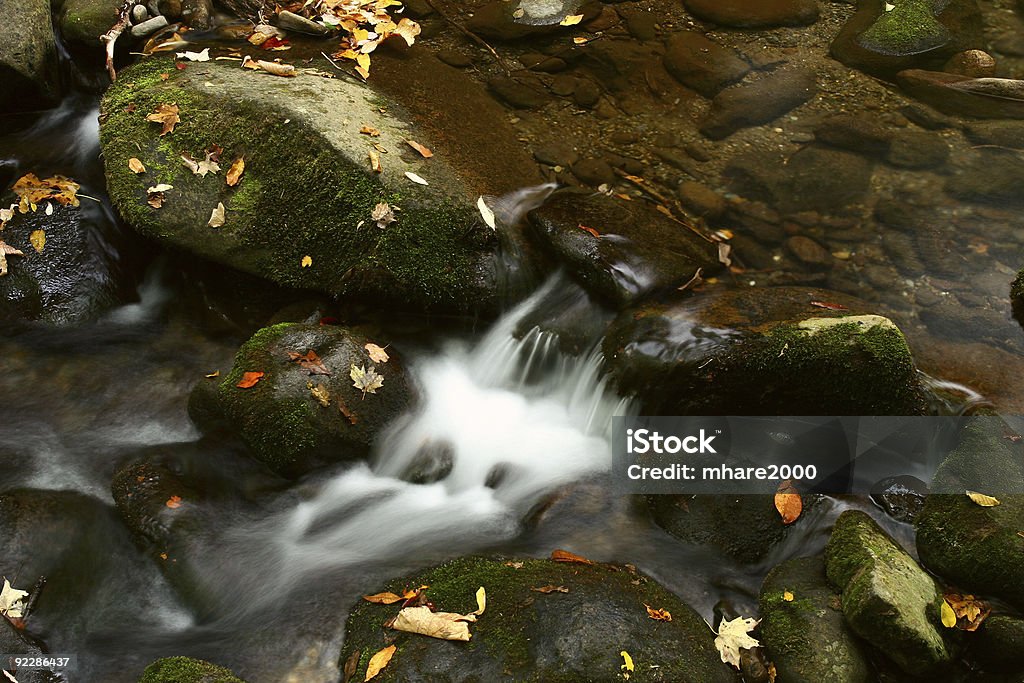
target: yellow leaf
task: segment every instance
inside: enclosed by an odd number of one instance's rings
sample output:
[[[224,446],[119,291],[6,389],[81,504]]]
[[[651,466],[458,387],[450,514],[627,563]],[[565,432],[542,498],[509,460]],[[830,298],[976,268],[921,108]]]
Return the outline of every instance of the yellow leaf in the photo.
[[[374,654],[369,661],[364,681],[368,681],[378,675],[381,670],[387,666],[395,652],[397,648],[395,645],[391,645]]]
[[[29,241],[37,253],[41,253],[46,245],[46,236],[44,230],[34,230],[30,235]]]
[[[330,396],[326,387],[322,385],[313,385],[312,382],[308,382],[307,384],[313,397],[318,401],[322,407],[328,407],[330,403]]]
[[[358,66],[362,68],[365,72],[369,73],[370,67],[371,59],[369,55],[361,53],[357,55],[356,60]]]
[[[220,372],[221,371],[217,370],[205,375],[205,378],[210,379],[218,378],[220,376]]]
[[[367,351],[371,359],[376,363],[386,363],[390,358],[384,348],[372,343],[367,343],[364,347]]]
[[[221,227],[224,225],[226,218],[225,211],[225,207],[223,203],[218,203],[217,207],[212,210],[210,219],[208,221],[208,226],[216,228]]]
[[[940,608],[941,615],[941,621],[943,625],[948,628],[954,628],[957,622],[957,618],[953,609],[944,599]]]
[[[306,268],[311,267],[312,263],[312,257],[307,255],[302,258],[301,263],[301,267]]]
[[[561,22],[559,22],[561,26],[571,26],[579,24],[583,18],[584,15],[580,14],[581,15],[570,15],[563,18]]]
[[[650,618],[654,620],[670,622],[672,621],[671,613],[663,608],[655,609],[645,603],[645,607]]]
[[[783,595],[783,600],[787,602],[792,602],[794,599],[794,595],[793,593],[789,591],[785,591]]]
[[[632,672],[635,670],[633,661],[631,657],[627,651],[624,650],[620,652],[620,656],[622,656],[624,663],[619,667],[627,673],[626,677],[628,678],[628,672]]]
[[[146,169],[142,162],[137,158],[132,157],[128,161],[128,166],[131,171],[137,174],[144,173]]]
[[[240,157],[233,162],[229,169],[226,177],[227,185],[230,186],[236,186],[239,182],[245,168],[244,157]]]
[[[476,597],[478,609],[471,613],[478,616],[483,614],[486,608],[486,592],[484,587],[480,587],[476,593]]]
[[[364,595],[362,599],[375,604],[382,604],[389,605],[403,600],[403,597],[390,592],[381,593],[370,595]]]
[[[965,493],[973,502],[982,507],[992,507],[1000,505],[1000,501],[997,499],[991,496],[977,492],[968,490]]]

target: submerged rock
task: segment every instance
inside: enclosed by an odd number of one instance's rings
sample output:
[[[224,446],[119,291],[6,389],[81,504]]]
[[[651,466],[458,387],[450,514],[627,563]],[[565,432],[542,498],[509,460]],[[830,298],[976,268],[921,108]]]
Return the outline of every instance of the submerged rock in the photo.
[[[699,292],[668,303],[652,303],[624,311],[613,323],[603,343],[609,370],[621,392],[638,397],[641,415],[762,415],[768,406],[780,414],[800,415],[921,414],[925,408],[923,391],[910,351],[900,330],[887,318],[869,314],[865,304],[845,295],[811,288],[787,287]],[[813,300],[847,307],[838,312],[812,305]]]
[[[336,326],[296,323],[282,323],[260,330],[240,348],[231,371],[218,383],[210,382],[198,385],[189,402],[190,416],[203,428],[222,427],[239,434],[256,458],[281,474],[297,475],[320,463],[343,461],[365,456],[374,438],[389,422],[410,407],[414,397],[414,387],[397,354],[389,348],[390,360],[374,363],[364,345],[373,342],[357,332]],[[384,383],[372,393],[355,388],[352,369],[376,372]],[[312,351],[321,363],[302,363],[292,358],[306,355]],[[238,387],[247,373],[263,373],[249,378],[258,380],[249,387]]]
[[[986,203],[998,206],[1017,205],[1024,203],[1024,195],[1020,191],[1021,184],[1024,180],[1024,158],[1013,149],[983,148],[976,150],[963,162],[957,166],[955,175],[946,182],[945,187],[947,194],[962,201]]]
[[[169,657],[156,660],[147,667],[140,678],[138,683],[246,683],[227,669],[207,661],[184,657]]]
[[[126,69],[105,97],[102,109],[101,138],[111,199],[126,221],[142,233],[195,254],[284,285],[318,290],[334,295],[361,295],[406,308],[494,309],[498,236],[484,223],[476,206],[478,196],[515,190],[538,172],[523,150],[509,150],[499,116],[488,122],[490,136],[477,136],[475,124],[467,124],[465,136],[452,140],[451,132],[409,122],[423,120],[380,91],[343,79],[281,78],[220,62],[191,63],[186,71],[175,69],[169,61],[153,58]],[[460,72],[418,53],[401,59],[426,61],[433,94],[402,85],[402,75],[388,76],[388,58],[380,57],[375,75],[382,82],[396,81],[415,107],[438,106],[437,97],[465,97],[464,105],[487,96]],[[221,172],[197,176],[182,163],[183,154],[197,160],[219,146]],[[166,134],[145,118],[160,105],[177,107],[180,123]],[[244,158],[245,171],[235,188],[225,183],[225,171],[238,158]],[[395,208],[396,220],[380,228],[372,214],[381,202]],[[147,187],[168,183],[161,209],[147,204]],[[405,142],[412,139],[434,150],[435,157],[425,160]],[[209,227],[210,216],[221,202],[226,209],[223,227]],[[370,155],[376,144],[382,149],[382,173],[372,173]],[[136,175],[127,166],[131,157],[141,158],[148,172]],[[380,131],[379,137],[359,133],[364,125]],[[406,172],[427,179],[428,187],[412,181]],[[435,123],[448,121],[443,113],[433,117]],[[499,171],[490,161],[504,159]],[[392,63],[391,72],[404,71]]]
[[[716,245],[702,238],[640,202],[627,202],[605,196],[574,193],[560,193],[552,197],[542,206],[528,214],[534,234],[588,291],[617,307],[622,307],[652,292],[684,284],[701,268],[706,277],[721,269]]]
[[[355,680],[363,680],[370,656],[392,642],[399,648],[386,668],[374,679],[383,683],[429,679],[438,681],[497,680],[533,681],[583,680],[607,683],[621,680],[622,650],[627,650],[636,667],[635,680],[661,680],[682,683],[733,683],[737,678],[715,651],[712,632],[702,618],[691,608],[649,578],[628,567],[553,562],[548,560],[503,561],[499,559],[463,558],[387,584],[380,589],[401,592],[410,587],[426,585],[426,598],[440,611],[467,613],[478,608],[474,597],[479,587],[487,589],[487,610],[470,626],[471,642],[455,642],[384,629],[382,625],[400,611],[401,603],[385,607],[361,601],[350,614],[340,663],[359,651]],[[649,617],[644,605],[670,612],[672,622],[657,621]],[[531,588],[564,587],[568,592],[537,592]]]
[[[20,2],[5,2],[0,5],[0,86],[6,94],[0,101],[0,114],[12,111],[42,108],[56,103],[59,95],[58,61],[56,44],[51,23],[50,4],[47,0],[24,0]]]
[[[934,580],[865,513],[849,509],[837,519],[826,550],[826,568],[829,581],[842,591],[842,610],[847,623],[856,634],[878,648],[910,675],[924,675],[951,661],[955,653],[940,617],[942,594]]]
[[[868,683],[874,680],[860,641],[845,623],[840,604],[840,596],[828,585],[824,562],[821,557],[803,557],[786,561],[772,569],[764,579],[759,596],[762,643],[775,666],[779,680],[791,683],[817,683],[821,681],[833,681],[837,683]]]
[[[670,74],[686,87],[690,88],[707,97],[713,97],[725,87],[742,79],[750,70],[750,65],[735,51],[712,41],[699,33],[691,31],[681,31],[674,34],[668,39],[663,64]]]
[[[1020,609],[1024,607],[1024,541],[1018,533],[1024,528],[1024,496],[1021,492],[1021,483],[1024,479],[1024,445],[1019,441],[1012,441],[1016,434],[998,418],[973,418],[964,428],[958,445],[937,470],[932,482],[932,490],[917,521],[917,548],[922,562],[932,571],[965,590],[1005,600]],[[983,508],[964,494],[966,490],[977,491],[998,498],[1000,505]]]
[[[741,129],[770,122],[811,99],[817,92],[815,73],[809,70],[783,68],[752,82],[744,82],[723,90],[714,98],[707,118],[700,127],[701,133],[712,139],[722,139]]]
[[[992,78],[974,78],[951,73],[910,69],[897,73],[897,81],[910,95],[947,114],[1000,119],[1024,119],[1024,80]]]
[[[796,26],[814,23],[820,14],[816,0],[685,0],[684,5],[694,16],[707,21],[732,27],[745,28],[762,28],[780,26]]]

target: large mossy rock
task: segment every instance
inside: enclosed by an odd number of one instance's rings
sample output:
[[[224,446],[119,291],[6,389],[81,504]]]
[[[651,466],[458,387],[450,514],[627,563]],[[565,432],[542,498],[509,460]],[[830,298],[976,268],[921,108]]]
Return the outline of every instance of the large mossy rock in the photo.
[[[355,680],[363,680],[370,656],[393,642],[398,647],[388,666],[373,680],[383,683],[494,681],[565,683],[584,681],[607,683],[622,681],[620,651],[628,651],[635,666],[630,681],[672,681],[676,683],[734,683],[738,678],[721,660],[713,645],[714,633],[695,611],[652,580],[626,567],[555,562],[547,560],[504,561],[497,559],[468,558],[451,561],[417,575],[395,580],[380,589],[401,592],[410,587],[428,585],[426,596],[439,611],[466,613],[477,609],[475,594],[480,586],[487,590],[487,609],[477,622],[470,625],[471,641],[455,642],[388,630],[382,625],[396,614],[402,605],[383,606],[361,601],[349,616],[341,663],[358,650],[360,657]],[[652,620],[644,605],[671,612],[672,622]],[[540,593],[531,588],[564,587],[568,592]]]
[[[870,314],[863,303],[839,293],[796,287],[701,292],[687,295],[669,303],[652,303],[625,310],[611,325],[603,344],[609,370],[621,392],[637,397],[642,415],[761,415],[769,405],[777,413],[795,415],[913,415],[925,411],[923,390],[904,336],[889,319]],[[846,305],[847,311],[836,312],[811,305],[813,301]]]
[[[762,642],[769,658],[775,665],[779,680],[791,683],[816,683],[823,681],[838,683],[869,683],[874,680],[860,642],[845,623],[840,604],[840,597],[828,584],[823,560],[819,557],[804,557],[789,560],[775,567],[766,577],[762,585],[759,600],[760,606]]]
[[[73,47],[84,51],[91,51],[99,59],[103,53],[103,46],[100,41],[100,36],[107,32],[118,20],[121,7],[124,3],[119,0],[63,0],[58,16],[63,40]]]
[[[6,94],[0,101],[0,114],[18,110],[29,110],[54,104],[59,96],[58,59],[48,0],[8,0],[0,4],[0,85]]]
[[[147,667],[140,678],[138,683],[246,683],[227,669],[206,661],[185,657],[167,657],[155,661]]]
[[[826,570],[829,581],[842,591],[842,611],[852,631],[882,651],[908,674],[927,675],[952,661],[955,651],[941,622],[940,609],[944,597],[932,577],[923,569],[864,512],[849,509],[837,519],[826,549]]]
[[[965,590],[1002,599],[1024,610],[1024,538],[1020,534],[1024,527],[1024,445],[1007,438],[1015,434],[998,418],[978,417],[972,419],[964,428],[958,445],[937,470],[932,482],[932,490],[917,521],[917,547],[921,560],[929,569]],[[964,494],[969,489],[997,497],[1001,504],[990,508],[978,505]]]
[[[341,461],[366,456],[376,435],[392,420],[410,407],[415,393],[412,381],[392,348],[388,362],[373,363],[365,346],[374,341],[346,328],[319,324],[282,323],[260,330],[240,348],[231,371],[221,379],[197,386],[190,400],[189,411],[194,421],[203,428],[222,426],[238,433],[249,447],[254,457],[281,474],[297,475],[320,463]],[[372,369],[384,379],[381,387],[369,394],[355,388],[351,374],[353,366],[364,371]],[[314,374],[293,358],[313,351],[330,374]],[[264,373],[255,384],[246,388],[238,386],[246,373]]]
[[[407,308],[486,309],[495,307],[494,261],[498,240],[475,208],[478,195],[502,193],[522,181],[515,155],[500,146],[505,129],[494,123],[492,135],[461,139],[410,123],[415,117],[383,91],[344,79],[327,79],[308,75],[284,79],[221,62],[193,63],[179,71],[170,60],[151,58],[126,69],[102,101],[101,139],[111,200],[128,223],[142,233],[195,254],[288,286],[318,290],[334,295],[360,295]],[[182,163],[182,154],[198,159],[215,146],[222,148],[222,173],[197,176]],[[181,119],[173,131],[161,136],[161,126],[145,119],[160,105],[176,105]],[[382,202],[398,208],[396,221],[380,228],[370,214]],[[147,188],[160,183],[172,185],[160,210],[147,204]],[[245,171],[236,187],[226,185],[224,171],[239,157],[245,157]],[[504,186],[482,165],[497,159],[508,163]],[[219,202],[227,208],[224,227],[209,228],[208,221]],[[412,139],[434,150],[434,158],[424,159],[406,143]],[[373,174],[368,154],[382,148],[383,172]],[[127,165],[134,156],[146,164],[147,172],[135,175]],[[408,179],[405,172],[415,173],[431,183],[425,187]],[[479,95],[463,82],[467,106]],[[381,131],[378,137],[359,133],[365,125]],[[438,92],[449,93],[441,76],[437,76]]]

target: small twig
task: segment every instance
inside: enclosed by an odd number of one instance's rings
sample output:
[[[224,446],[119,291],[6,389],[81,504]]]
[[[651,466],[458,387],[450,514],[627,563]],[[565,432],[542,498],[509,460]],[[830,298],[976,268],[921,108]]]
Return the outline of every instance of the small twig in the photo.
[[[76,193],[76,197],[88,199],[94,201],[98,203],[102,203],[102,200],[91,196],[80,193]]]
[[[100,42],[105,45],[106,58],[105,63],[112,82],[116,81],[116,71],[114,67],[114,54],[116,41],[130,23],[130,16],[131,8],[136,4],[136,0],[125,0],[120,11],[119,17],[116,23],[104,34],[100,38]]]
[[[332,58],[325,53],[326,52],[321,51],[321,55],[330,62],[333,67],[340,71],[344,71]]]
[[[461,32],[479,45],[485,48],[490,52],[509,77],[512,72],[511,68],[492,46],[475,33],[466,28],[460,23],[456,21],[436,4],[434,0],[426,0],[427,4],[439,14],[443,18]]]
[[[34,609],[44,586],[45,586],[46,582],[45,576],[40,576],[33,588],[22,611],[22,619],[27,620]]]

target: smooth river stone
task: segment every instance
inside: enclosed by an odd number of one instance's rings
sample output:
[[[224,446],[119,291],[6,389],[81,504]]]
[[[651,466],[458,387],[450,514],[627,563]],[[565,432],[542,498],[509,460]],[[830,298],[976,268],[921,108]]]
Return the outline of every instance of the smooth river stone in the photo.
[[[813,24],[819,17],[819,8],[816,0],[685,0],[686,9],[700,19],[722,25],[743,28],[759,28],[777,26],[795,26]]]

